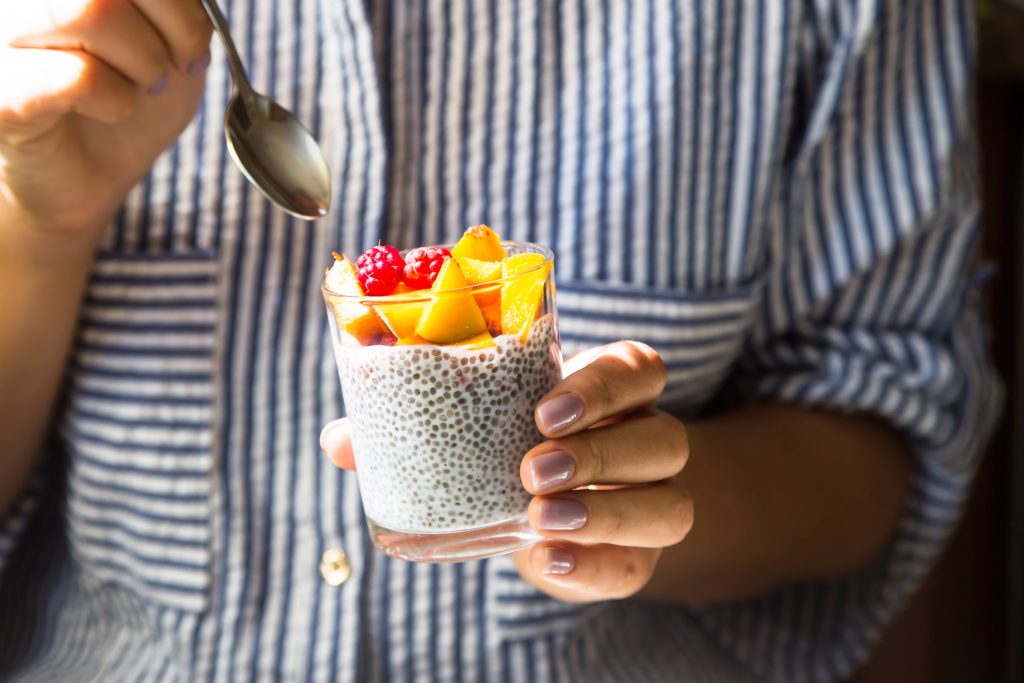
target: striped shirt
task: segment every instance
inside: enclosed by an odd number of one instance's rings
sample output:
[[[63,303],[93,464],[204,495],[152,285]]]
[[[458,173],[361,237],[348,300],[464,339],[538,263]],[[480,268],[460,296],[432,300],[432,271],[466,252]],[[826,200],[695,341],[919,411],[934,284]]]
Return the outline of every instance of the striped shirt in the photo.
[[[972,4],[966,0],[645,0],[487,1],[225,0],[225,8],[255,85],[296,112],[320,137],[335,177],[334,211],[316,224],[292,221],[246,185],[224,151],[221,122],[230,87],[224,61],[215,53],[204,104],[192,125],[130,195],[96,258],[52,444],[33,483],[0,530],[0,679],[24,681],[828,681],[851,672],[931,565],[959,515],[1001,395],[986,358],[974,252],[979,216],[971,123]],[[332,248],[357,252],[379,240],[405,247],[453,240],[466,225],[489,222],[508,238],[535,241],[555,248],[561,336],[566,353],[625,337],[646,340],[661,352],[670,373],[664,403],[684,417],[763,399],[876,416],[902,432],[918,457],[904,515],[883,557],[843,580],[789,586],[752,601],[698,608],[631,600],[582,606],[559,603],[523,583],[508,558],[452,565],[417,565],[389,559],[371,548],[354,475],[335,469],[318,451],[319,428],[344,412],[317,286]],[[318,568],[324,552],[345,550],[352,576],[339,587],[324,581]]]

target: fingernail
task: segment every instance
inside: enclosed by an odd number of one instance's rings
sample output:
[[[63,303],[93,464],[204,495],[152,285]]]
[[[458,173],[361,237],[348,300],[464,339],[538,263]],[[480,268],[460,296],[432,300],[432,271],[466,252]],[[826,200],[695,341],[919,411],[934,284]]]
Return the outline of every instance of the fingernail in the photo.
[[[198,77],[204,73],[211,61],[211,54],[209,50],[206,50],[201,56],[191,61],[187,68],[187,73],[194,78]]]
[[[555,488],[571,479],[575,471],[575,460],[565,452],[560,450],[556,450],[539,455],[533,458],[529,464],[532,482],[532,487],[535,492],[542,493]]]
[[[326,451],[331,433],[341,425],[341,421],[335,421],[327,424],[322,430],[319,439],[319,443],[322,450]]]
[[[582,399],[574,393],[567,393],[553,398],[541,404],[538,408],[538,415],[542,428],[547,432],[557,432],[569,426],[581,417],[584,407]]]
[[[583,503],[570,499],[556,499],[541,500],[538,517],[538,525],[541,529],[553,531],[563,531],[579,529],[585,525],[589,517],[589,511]]]
[[[156,96],[162,93],[168,86],[170,78],[169,72],[164,72],[160,79],[148,88],[148,94],[152,96]]]
[[[555,575],[565,575],[571,572],[574,568],[575,560],[572,554],[560,548],[549,547],[546,550],[544,573]]]

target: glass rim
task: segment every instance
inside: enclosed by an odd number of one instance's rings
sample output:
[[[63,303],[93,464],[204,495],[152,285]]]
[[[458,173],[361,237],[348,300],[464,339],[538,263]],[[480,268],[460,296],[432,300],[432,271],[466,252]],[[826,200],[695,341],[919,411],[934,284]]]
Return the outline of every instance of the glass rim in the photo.
[[[438,294],[432,293],[430,288],[414,291],[423,293],[419,295],[409,292],[381,296],[344,294],[333,291],[326,285],[326,276],[331,268],[327,268],[321,282],[321,289],[324,294],[334,298],[351,302],[381,304],[392,303],[397,304],[427,301],[440,295],[445,296],[458,293],[469,293],[492,289],[502,284],[538,270],[553,263],[555,254],[552,249],[537,243],[511,240],[500,240],[503,247],[507,245],[530,248],[517,253],[538,253],[544,256],[543,261],[532,267],[509,277],[503,277],[492,281],[474,284],[442,292]],[[427,246],[444,247],[450,250],[455,244],[429,245]],[[403,257],[413,249],[400,250]]]

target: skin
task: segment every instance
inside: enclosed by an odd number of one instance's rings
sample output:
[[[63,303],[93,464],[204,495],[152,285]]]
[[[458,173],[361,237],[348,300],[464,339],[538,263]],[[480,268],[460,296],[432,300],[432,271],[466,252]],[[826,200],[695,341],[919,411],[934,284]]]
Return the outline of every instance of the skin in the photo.
[[[890,539],[902,509],[911,467],[909,451],[894,433],[866,418],[816,412],[792,406],[753,405],[709,419],[685,423],[654,407],[666,380],[664,365],[653,348],[625,340],[580,354],[567,362],[567,377],[538,404],[537,425],[548,439],[526,454],[521,464],[522,485],[534,495],[529,507],[530,525],[546,540],[514,555],[516,566],[525,580],[555,598],[575,603],[637,596],[692,605],[747,598],[793,581],[834,578],[857,571],[876,557]],[[569,453],[575,464],[571,478],[541,491],[534,480],[531,461],[556,449]],[[543,529],[543,508],[554,500],[574,500],[586,506],[586,522],[570,531]],[[332,421],[321,434],[321,446],[338,467],[354,469],[348,421]],[[576,394],[585,406],[577,420],[555,431],[544,425],[542,405],[565,394]]]
[[[0,291],[4,292],[4,325],[0,325],[0,453],[0,520],[4,517],[32,471],[49,425],[94,252],[102,233],[132,187],[189,123],[200,102],[212,28],[199,2],[154,0],[0,0],[0,189]]]

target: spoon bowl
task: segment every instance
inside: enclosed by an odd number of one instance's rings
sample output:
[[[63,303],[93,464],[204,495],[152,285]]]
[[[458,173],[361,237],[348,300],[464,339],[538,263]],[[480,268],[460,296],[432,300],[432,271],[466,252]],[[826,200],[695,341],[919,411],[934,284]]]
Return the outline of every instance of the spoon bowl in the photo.
[[[314,137],[291,112],[252,88],[228,28],[227,22],[215,0],[201,0],[224,47],[234,84],[234,91],[225,115],[225,136],[231,156],[246,178],[269,199],[286,212],[299,218],[311,220],[325,216],[330,208],[332,194],[330,171],[322,152]]]
[[[225,118],[225,135],[231,155],[246,178],[277,205],[290,214],[305,219],[319,218],[327,215],[331,202],[331,185],[330,172],[320,149],[312,135],[290,112],[265,96],[255,94],[250,100],[239,93],[230,101]]]

